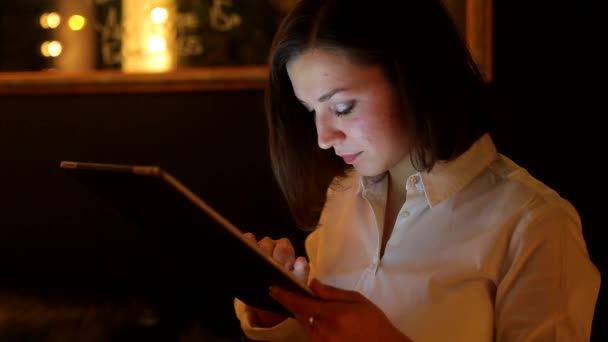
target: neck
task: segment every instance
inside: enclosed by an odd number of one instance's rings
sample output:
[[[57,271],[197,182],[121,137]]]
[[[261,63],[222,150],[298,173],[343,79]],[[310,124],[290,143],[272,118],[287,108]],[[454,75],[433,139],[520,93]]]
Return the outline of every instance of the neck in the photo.
[[[400,197],[405,194],[405,190],[407,179],[417,171],[412,164],[409,155],[404,158],[404,159],[389,170],[389,193],[394,193]]]

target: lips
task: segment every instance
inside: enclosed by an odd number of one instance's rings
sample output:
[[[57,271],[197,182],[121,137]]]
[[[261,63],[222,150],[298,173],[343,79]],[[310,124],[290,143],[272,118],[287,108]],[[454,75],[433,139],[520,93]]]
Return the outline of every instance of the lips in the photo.
[[[340,157],[342,157],[345,163],[349,164],[353,164],[362,152],[357,152],[359,153],[352,154],[348,154],[340,155]]]

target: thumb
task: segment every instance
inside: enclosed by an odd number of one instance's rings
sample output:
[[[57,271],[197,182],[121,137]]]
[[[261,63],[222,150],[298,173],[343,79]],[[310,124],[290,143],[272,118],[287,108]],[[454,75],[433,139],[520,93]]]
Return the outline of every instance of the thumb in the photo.
[[[327,300],[342,301],[357,301],[361,299],[362,295],[355,291],[345,290],[335,287],[328,285],[322,283],[316,279],[312,279],[310,283],[310,288],[319,298]]]
[[[309,272],[310,270],[309,265],[305,257],[300,256],[295,260],[293,268],[293,272],[297,278],[301,280],[304,283],[306,283],[308,278]]]

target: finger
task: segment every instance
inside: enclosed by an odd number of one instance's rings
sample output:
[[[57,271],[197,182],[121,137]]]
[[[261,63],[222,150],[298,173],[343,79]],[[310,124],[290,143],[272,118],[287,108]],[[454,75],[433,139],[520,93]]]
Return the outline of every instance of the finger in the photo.
[[[302,282],[307,283],[309,272],[309,265],[305,257],[300,256],[295,260],[294,265],[293,272],[296,277],[302,281]]]
[[[341,301],[345,301],[349,302],[361,300],[365,298],[359,293],[355,291],[344,290],[328,285],[322,283],[316,279],[312,279],[310,283],[310,287],[313,292],[320,298],[326,300]]]
[[[295,250],[289,239],[285,238],[280,238],[282,239],[277,240],[275,244],[273,253],[272,255],[274,259],[283,264],[286,269],[291,270],[293,269],[295,260]]]
[[[256,244],[257,244],[257,241],[254,234],[250,232],[247,232],[243,234],[243,237],[247,240]]]
[[[263,252],[267,255],[272,257],[275,244],[274,240],[273,240],[268,237],[263,237],[258,243],[258,245]]]

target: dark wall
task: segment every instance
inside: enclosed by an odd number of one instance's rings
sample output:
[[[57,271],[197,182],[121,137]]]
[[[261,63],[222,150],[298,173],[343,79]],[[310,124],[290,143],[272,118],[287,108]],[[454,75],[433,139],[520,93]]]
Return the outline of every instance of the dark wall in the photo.
[[[123,283],[126,290],[139,286],[138,293],[110,293],[119,297],[143,295],[169,308],[174,323],[179,325],[194,319],[202,320],[207,329],[221,335],[239,334],[232,308],[232,299],[216,287],[218,280],[209,275],[209,286],[187,291],[177,279],[173,288],[165,288],[162,293],[151,292],[154,286],[139,279],[138,269],[158,267],[141,257],[135,229],[95,201],[59,169],[59,160],[74,160],[119,163],[154,164],[163,166],[244,231],[252,231],[259,235],[288,235],[301,242],[303,235],[295,229],[276,187],[269,167],[261,91],[200,92],[199,93],[29,96],[0,97],[0,152],[2,166],[0,181],[0,265],[3,291],[56,291],[50,296],[60,296],[78,289],[68,283],[85,276],[100,286],[86,287],[91,293],[84,293],[84,297],[105,293],[103,286]],[[223,250],[211,241],[200,241],[201,248],[217,248],[217,260],[200,260],[191,271],[203,274],[207,263],[230,257],[230,251]]]

